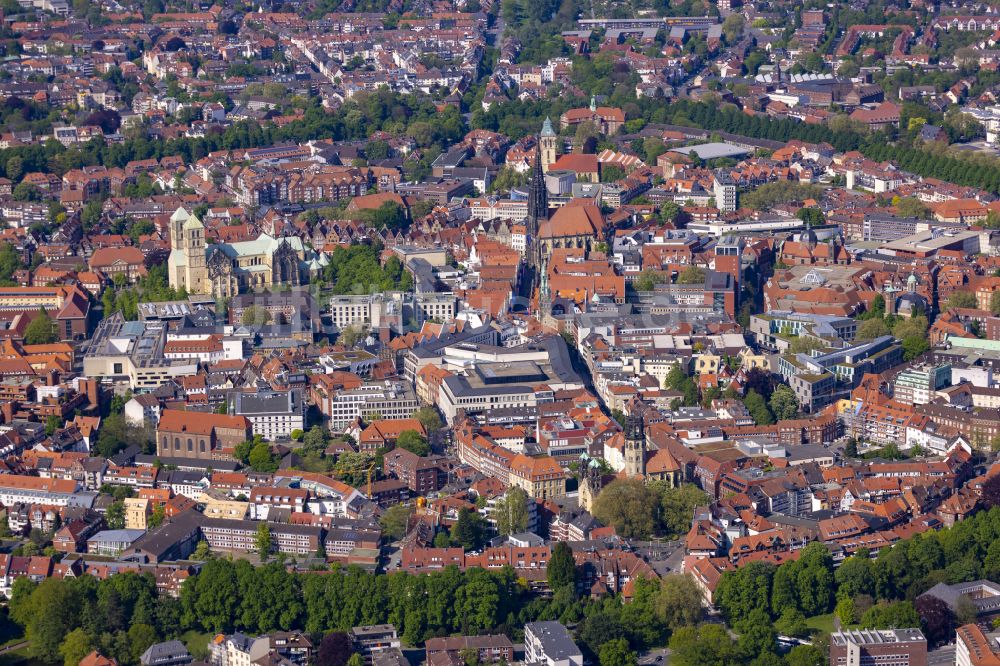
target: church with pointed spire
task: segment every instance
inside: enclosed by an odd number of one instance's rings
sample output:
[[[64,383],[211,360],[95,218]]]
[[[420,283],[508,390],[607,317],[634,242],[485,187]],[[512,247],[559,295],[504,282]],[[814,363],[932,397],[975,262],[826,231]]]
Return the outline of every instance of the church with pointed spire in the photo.
[[[542,223],[548,220],[548,198],[542,161],[542,150],[540,146],[536,149],[529,186],[528,201],[528,213],[526,223],[526,230],[528,239],[527,258],[527,281],[528,288],[527,295],[530,299],[541,285],[546,263],[542,254],[543,248],[539,238],[539,231]]]

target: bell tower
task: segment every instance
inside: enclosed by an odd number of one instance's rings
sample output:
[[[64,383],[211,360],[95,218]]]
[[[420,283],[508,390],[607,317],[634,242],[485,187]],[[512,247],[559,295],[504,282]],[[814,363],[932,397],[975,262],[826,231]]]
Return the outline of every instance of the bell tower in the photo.
[[[206,293],[207,281],[207,272],[205,250],[204,226],[196,216],[192,215],[185,223],[183,228],[184,244],[184,252],[186,256],[188,271],[186,290],[190,293],[199,294]]]
[[[543,171],[548,173],[549,167],[558,159],[558,137],[552,126],[551,119],[547,117],[544,122],[540,135],[538,144],[541,151],[541,162]]]
[[[626,419],[624,427],[624,470],[627,477],[632,478],[645,476],[645,461],[646,445],[643,418],[638,415],[629,415]]]
[[[580,507],[589,512],[593,511],[593,505],[596,498],[600,492],[603,486],[603,477],[600,466],[597,460],[591,459],[586,465],[579,487],[579,501]]]

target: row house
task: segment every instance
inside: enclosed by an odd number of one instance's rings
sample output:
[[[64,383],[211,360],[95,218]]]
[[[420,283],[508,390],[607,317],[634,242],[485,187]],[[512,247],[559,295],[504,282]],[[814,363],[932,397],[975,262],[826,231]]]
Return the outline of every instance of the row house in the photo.
[[[104,483],[111,485],[120,485],[138,488],[155,488],[159,469],[155,467],[134,467],[128,466],[116,467],[112,466],[104,472],[103,479]]]
[[[243,205],[261,206],[285,201],[297,203],[319,201],[334,201],[363,195],[367,190],[369,183],[367,176],[357,169],[335,172],[297,172],[289,173],[262,171],[252,168],[236,169],[227,176],[227,183],[236,193],[238,202]]]
[[[469,465],[484,475],[496,478],[506,485],[510,483],[511,464],[516,456],[513,452],[493,442],[488,438],[481,435],[469,433],[466,437],[455,434],[458,442],[458,454],[461,462]]]

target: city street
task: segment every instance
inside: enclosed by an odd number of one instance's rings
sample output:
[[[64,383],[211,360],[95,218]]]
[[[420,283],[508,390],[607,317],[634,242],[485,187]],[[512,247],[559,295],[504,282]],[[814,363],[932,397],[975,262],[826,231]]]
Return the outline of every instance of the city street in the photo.
[[[669,648],[659,648],[650,651],[639,658],[638,663],[641,666],[662,666],[670,661],[669,657],[670,653]]]
[[[672,573],[679,573],[685,552],[681,541],[665,541],[663,542],[634,542],[635,553],[646,560],[660,576]]]

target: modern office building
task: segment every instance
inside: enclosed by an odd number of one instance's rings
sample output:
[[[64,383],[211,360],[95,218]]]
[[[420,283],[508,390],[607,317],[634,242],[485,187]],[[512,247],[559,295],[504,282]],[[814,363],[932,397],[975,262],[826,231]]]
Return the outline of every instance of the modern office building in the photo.
[[[927,666],[927,640],[919,629],[907,629],[879,630],[847,630],[833,632],[830,636],[830,666]]]

